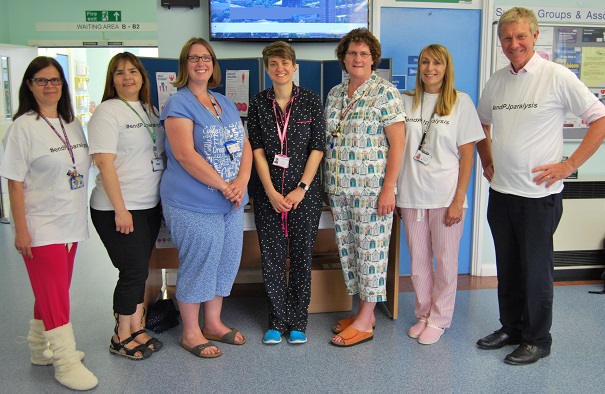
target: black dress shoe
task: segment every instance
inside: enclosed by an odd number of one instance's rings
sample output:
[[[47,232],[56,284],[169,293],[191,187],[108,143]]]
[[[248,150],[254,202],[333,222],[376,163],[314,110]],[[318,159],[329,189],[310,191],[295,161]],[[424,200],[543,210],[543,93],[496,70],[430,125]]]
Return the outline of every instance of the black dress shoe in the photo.
[[[507,345],[517,345],[521,343],[521,340],[518,338],[509,336],[509,335],[501,331],[495,331],[495,332],[477,341],[476,344],[479,348],[484,349],[492,350],[493,349],[499,349]]]
[[[516,349],[511,353],[505,357],[504,362],[514,365],[525,365],[534,363],[541,359],[550,355],[550,349],[543,349],[531,344],[524,342]]]

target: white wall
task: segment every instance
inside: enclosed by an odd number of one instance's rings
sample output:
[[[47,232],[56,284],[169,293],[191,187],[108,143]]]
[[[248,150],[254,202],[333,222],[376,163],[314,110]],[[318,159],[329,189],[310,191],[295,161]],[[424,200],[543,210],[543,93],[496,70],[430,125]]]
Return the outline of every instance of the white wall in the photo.
[[[18,93],[22,78],[23,78],[23,73],[29,64],[38,54],[36,48],[22,46],[18,46],[0,43],[0,55],[3,56],[9,57],[10,89],[11,87],[11,102],[13,113],[16,112],[18,105]]]

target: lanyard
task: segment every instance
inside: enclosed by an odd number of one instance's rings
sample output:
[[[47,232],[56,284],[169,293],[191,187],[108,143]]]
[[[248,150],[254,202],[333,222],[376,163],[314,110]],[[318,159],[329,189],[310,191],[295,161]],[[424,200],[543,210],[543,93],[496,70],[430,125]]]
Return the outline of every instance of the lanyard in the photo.
[[[423,110],[424,92],[421,97],[420,120],[421,118],[421,127],[423,131],[423,135],[420,143],[418,149],[419,150],[423,151],[424,146],[426,137],[429,130],[432,122],[435,115],[435,111],[433,108],[433,111],[427,126],[425,127],[423,117]]]
[[[204,108],[212,115],[217,119],[221,126],[223,130],[223,134],[226,142],[227,141],[229,140],[229,133],[227,129],[224,125],[219,113],[219,109],[217,105],[216,101],[212,94],[208,91],[208,95],[210,99],[212,105],[214,109],[215,113],[205,106],[197,96],[198,95],[194,94],[189,88],[190,91],[203,108]]]
[[[142,103],[141,105],[143,109],[149,120],[149,123],[146,123],[138,112],[125,100],[121,98],[119,99],[126,104],[139,118],[141,121],[145,126],[151,138],[153,143],[153,148],[154,154],[157,158],[156,136],[155,130],[151,127],[150,126],[151,122],[151,118],[144,105]]]
[[[76,169],[74,153],[66,132],[65,128],[61,119],[61,117],[59,114],[59,122],[61,126],[63,134],[63,138],[56,129],[46,117],[42,114],[39,116],[42,117],[50,127],[65,146],[70,156],[74,170]]]
[[[282,155],[284,152],[284,141],[286,146],[286,150],[285,154],[287,155],[287,140],[286,135],[289,122],[292,110],[292,105],[294,98],[293,96],[285,107],[291,106],[287,111],[285,120],[280,112],[280,116],[283,121],[283,128],[280,127],[278,116],[278,112],[276,108],[276,104],[273,100],[273,109],[275,117],[276,122],[276,126],[281,147],[280,152]]]
[[[293,95],[289,102],[287,103],[286,108],[289,106],[284,120],[282,113],[280,112],[280,116],[283,121],[283,128],[280,127],[278,116],[278,112],[276,108],[276,100],[273,100],[273,109],[275,117],[277,131],[280,142],[280,154],[284,154],[284,141],[285,143],[285,153],[287,157],[288,151],[287,137],[286,135],[289,122],[293,106],[292,104],[294,99]],[[289,235],[288,226],[288,212],[282,212],[282,228],[285,232],[285,236],[287,239]],[[284,167],[282,174],[282,195],[284,195],[285,183],[285,174],[286,170]]]
[[[373,85],[374,84],[370,84],[359,96],[348,105],[344,111],[342,111],[339,117],[339,121],[338,123],[337,130],[339,133],[341,126],[342,122],[348,115],[351,110],[360,99],[363,98],[368,91]],[[343,98],[343,108],[346,98],[346,94]]]
[[[367,92],[374,86],[374,83],[368,85],[364,91],[346,107],[344,111],[341,112],[338,123],[336,129],[331,132],[332,136],[331,149],[334,149],[335,142],[334,140],[340,136],[341,130],[341,126],[343,122],[347,117],[349,113],[359,100],[364,97]],[[345,107],[346,93],[342,100],[343,102],[343,108]]]

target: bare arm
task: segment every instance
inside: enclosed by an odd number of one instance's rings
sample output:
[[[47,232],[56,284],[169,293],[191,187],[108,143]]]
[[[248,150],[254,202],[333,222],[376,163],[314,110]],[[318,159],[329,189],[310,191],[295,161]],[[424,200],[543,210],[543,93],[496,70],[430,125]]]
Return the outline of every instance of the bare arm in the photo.
[[[97,153],[92,155],[100,172],[103,186],[115,212],[116,231],[124,234],[128,234],[134,231],[133,221],[131,213],[126,209],[121,190],[117,173],[114,164],[116,155],[111,153]]]
[[[403,155],[405,147],[405,122],[397,122],[386,127],[385,131],[389,144],[389,151],[384,180],[378,201],[378,214],[382,216],[389,214],[395,210],[395,195],[394,191],[399,173],[399,170],[403,159]]]
[[[491,125],[482,124],[482,125],[486,138],[476,143],[477,150],[479,154],[483,169],[483,175],[490,183],[494,174],[494,170],[492,158],[492,152],[491,148],[492,144],[491,137]]]
[[[589,159],[599,148],[605,138],[605,116],[590,124],[587,132],[584,138],[578,147],[570,157],[566,161],[558,163],[542,165],[532,169],[532,173],[540,172],[532,180],[539,185],[546,182],[545,187],[547,188],[554,184],[555,182],[566,178]]]
[[[12,216],[15,226],[15,239],[14,243],[15,247],[19,253],[28,258],[32,258],[33,256],[31,249],[31,239],[27,224],[25,212],[25,199],[23,187],[23,182],[8,179],[8,189]]]
[[[449,227],[461,221],[462,217],[463,207],[467,190],[471,175],[474,161],[474,149],[475,143],[471,142],[460,146],[458,148],[460,155],[459,163],[460,161],[458,178],[455,195],[447,211],[444,221],[445,225]]]
[[[307,185],[311,185],[323,157],[323,151],[317,150],[312,150],[309,155],[300,181]],[[299,187],[297,187],[289,193],[285,198],[286,203],[293,207],[293,209],[297,209],[297,208],[300,203],[304,198],[306,191]]]
[[[189,119],[184,118],[168,117],[164,123],[166,134],[173,152],[175,158],[180,164],[189,174],[200,182],[221,191],[224,197],[233,202],[236,197],[234,190],[202,156],[194,150],[193,131],[193,122]]]

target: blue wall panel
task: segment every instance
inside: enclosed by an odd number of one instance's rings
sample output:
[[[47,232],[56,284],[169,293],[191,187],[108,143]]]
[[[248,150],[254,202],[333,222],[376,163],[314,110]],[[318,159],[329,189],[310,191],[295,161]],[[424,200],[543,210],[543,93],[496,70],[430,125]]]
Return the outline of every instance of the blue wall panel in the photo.
[[[469,94],[476,105],[478,100],[480,57],[481,14],[479,10],[441,9],[382,7],[381,12],[381,28],[380,33],[383,56],[392,58],[393,75],[407,75],[407,89],[413,89],[415,85],[416,58],[423,47],[433,43],[441,44],[448,48],[453,58],[455,73],[456,88]],[[469,206],[465,220],[465,228],[461,243],[459,259],[459,274],[470,274],[472,239],[474,183],[474,173],[467,191]],[[400,274],[410,274],[410,264],[409,251],[402,230],[400,265]]]

